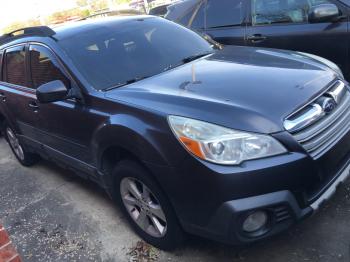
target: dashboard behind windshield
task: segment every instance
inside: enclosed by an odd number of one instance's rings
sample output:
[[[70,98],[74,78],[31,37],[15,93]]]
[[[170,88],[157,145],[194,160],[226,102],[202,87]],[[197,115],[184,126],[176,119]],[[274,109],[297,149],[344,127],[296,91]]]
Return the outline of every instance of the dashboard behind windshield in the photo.
[[[161,18],[149,18],[132,20],[127,23],[120,23],[110,20],[98,27],[65,39],[60,40],[59,43],[70,57],[77,68],[93,87],[99,90],[109,89],[126,83],[132,79],[141,79],[158,74],[169,68],[173,65],[177,65],[186,58],[195,55],[212,51],[210,44],[197,34],[179,25]]]

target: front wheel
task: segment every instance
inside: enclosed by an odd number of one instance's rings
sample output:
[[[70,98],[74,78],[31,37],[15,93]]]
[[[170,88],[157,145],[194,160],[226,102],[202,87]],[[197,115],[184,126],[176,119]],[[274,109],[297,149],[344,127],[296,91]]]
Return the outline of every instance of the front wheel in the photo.
[[[18,138],[16,134],[9,126],[5,125],[4,130],[4,134],[5,138],[10,146],[11,149],[20,163],[24,166],[30,166],[34,164],[38,161],[38,156],[32,153],[29,153],[21,143]]]
[[[150,176],[146,170],[136,162],[126,160],[119,163],[114,170],[115,184],[115,199],[127,217],[134,229],[145,241],[158,248],[167,250],[175,248],[182,244],[184,240],[184,233],[179,224],[176,216],[167,198],[156,183]]]

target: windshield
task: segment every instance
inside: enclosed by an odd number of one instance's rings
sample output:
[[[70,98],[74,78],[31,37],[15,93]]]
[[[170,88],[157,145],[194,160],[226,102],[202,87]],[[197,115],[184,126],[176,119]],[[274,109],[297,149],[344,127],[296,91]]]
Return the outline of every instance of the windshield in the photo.
[[[108,20],[99,26],[78,33],[72,37],[66,38],[59,41],[59,43],[85,78],[98,90],[106,90],[137,81],[144,78],[158,74],[181,64],[191,61],[191,58],[197,58],[204,54],[212,53],[212,48],[210,44],[197,34],[185,28],[174,23],[161,18],[147,18],[131,20],[126,23],[121,23],[116,20]]]

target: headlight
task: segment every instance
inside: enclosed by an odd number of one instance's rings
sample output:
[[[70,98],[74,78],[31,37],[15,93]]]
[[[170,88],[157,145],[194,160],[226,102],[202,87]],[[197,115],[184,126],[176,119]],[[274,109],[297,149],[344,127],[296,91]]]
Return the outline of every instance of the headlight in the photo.
[[[172,130],[178,139],[184,146],[189,151],[196,156],[202,159],[219,164],[230,165],[237,165],[246,160],[261,158],[285,153],[286,149],[276,140],[270,136],[238,131],[219,126],[205,122],[178,116],[169,116],[168,120]]]
[[[311,58],[326,65],[327,66],[331,69],[343,79],[344,79],[343,73],[342,72],[340,68],[334,63],[329,60],[319,56],[307,53],[299,52],[298,53]]]

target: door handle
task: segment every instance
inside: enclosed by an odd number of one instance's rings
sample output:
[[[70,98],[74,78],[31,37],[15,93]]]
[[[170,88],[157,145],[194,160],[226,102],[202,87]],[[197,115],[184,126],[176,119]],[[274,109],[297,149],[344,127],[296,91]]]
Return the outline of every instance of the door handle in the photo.
[[[4,93],[0,93],[0,98],[4,103],[6,101],[6,97]]]
[[[35,112],[37,112],[39,109],[39,107],[36,102],[32,101],[34,102],[29,103],[29,107]]]
[[[267,37],[263,35],[259,34],[254,34],[249,36],[248,35],[247,40],[248,40],[254,43],[259,42],[261,42],[267,39]]]

